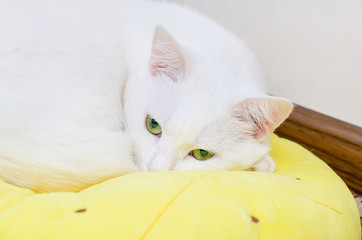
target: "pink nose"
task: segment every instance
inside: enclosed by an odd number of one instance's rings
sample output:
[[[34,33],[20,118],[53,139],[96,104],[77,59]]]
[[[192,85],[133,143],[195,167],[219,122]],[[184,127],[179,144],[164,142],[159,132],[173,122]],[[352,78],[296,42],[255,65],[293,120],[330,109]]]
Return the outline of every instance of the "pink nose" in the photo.
[[[147,166],[147,171],[152,172],[159,170],[157,168],[157,167],[154,166],[154,163],[153,165],[151,161]]]
[[[169,170],[170,168],[170,163],[171,162],[167,161],[166,157],[159,157],[151,160],[147,165],[147,171],[152,172],[162,170]]]

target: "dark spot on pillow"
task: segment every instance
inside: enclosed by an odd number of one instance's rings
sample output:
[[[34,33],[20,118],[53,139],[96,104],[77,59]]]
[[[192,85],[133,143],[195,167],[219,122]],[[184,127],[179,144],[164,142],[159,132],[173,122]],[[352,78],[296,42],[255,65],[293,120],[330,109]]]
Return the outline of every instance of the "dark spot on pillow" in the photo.
[[[296,178],[297,180],[301,180],[301,178]]]
[[[87,211],[87,209],[83,208],[81,209],[75,210],[76,213],[82,213]]]
[[[259,221],[259,219],[255,218],[257,217],[251,216],[251,218],[254,223],[258,223]]]

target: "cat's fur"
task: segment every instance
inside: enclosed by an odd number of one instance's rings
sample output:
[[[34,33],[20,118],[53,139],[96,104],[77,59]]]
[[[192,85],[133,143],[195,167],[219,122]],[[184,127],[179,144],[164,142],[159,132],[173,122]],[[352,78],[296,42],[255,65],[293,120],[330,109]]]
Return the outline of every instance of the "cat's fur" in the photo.
[[[126,1],[62,1],[54,2],[37,0],[28,5],[25,1],[18,5],[16,0],[9,0],[0,11],[0,33],[7,38],[0,40],[0,173],[2,178],[17,185],[42,191],[77,190],[115,176],[134,171],[209,169],[224,169],[243,170],[252,167],[259,171],[273,171],[275,164],[268,154],[269,149],[268,136],[290,113],[292,105],[288,100],[266,96],[259,67],[251,52],[233,35],[211,20],[193,11],[174,4],[145,1],[130,2]],[[153,135],[145,128],[145,119],[148,114],[162,126],[162,136]],[[188,154],[194,149],[204,149],[215,153],[214,157],[201,162]]]

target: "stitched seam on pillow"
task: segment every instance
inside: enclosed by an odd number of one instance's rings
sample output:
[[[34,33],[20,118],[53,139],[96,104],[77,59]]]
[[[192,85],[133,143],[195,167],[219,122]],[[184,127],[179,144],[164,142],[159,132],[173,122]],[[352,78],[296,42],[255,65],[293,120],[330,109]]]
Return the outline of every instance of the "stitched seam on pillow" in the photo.
[[[205,177],[208,174],[204,174],[204,175],[198,177],[189,182],[181,191],[176,194],[174,198],[170,200],[170,201],[160,213],[147,229],[140,239],[141,240],[145,239],[148,234],[154,227],[157,223],[170,207],[177,199],[180,195],[184,192],[194,183],[198,180]]]
[[[310,201],[325,207],[330,208],[328,209],[332,210],[341,215],[343,215],[342,213],[335,209],[323,203],[309,198],[295,193],[292,193],[295,195],[299,197]]]
[[[291,191],[289,191],[279,188],[272,186],[268,186],[266,187],[272,188],[276,190],[292,194],[296,196],[305,200],[307,200],[320,205],[329,209],[339,214],[340,215],[344,215],[341,212],[323,203],[312,199],[302,195],[296,193]],[[255,183],[253,184],[258,185],[264,187],[266,186],[264,185],[260,185]]]

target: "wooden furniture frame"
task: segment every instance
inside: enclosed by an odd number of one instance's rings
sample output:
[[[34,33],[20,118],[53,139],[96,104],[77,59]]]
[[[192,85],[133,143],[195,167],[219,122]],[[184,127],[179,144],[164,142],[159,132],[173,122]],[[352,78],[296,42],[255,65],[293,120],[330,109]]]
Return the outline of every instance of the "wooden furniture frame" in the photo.
[[[362,195],[362,128],[327,116],[300,106],[295,106],[295,108],[290,116],[275,132],[280,136],[289,139],[302,145],[327,163],[346,183],[352,192]]]

